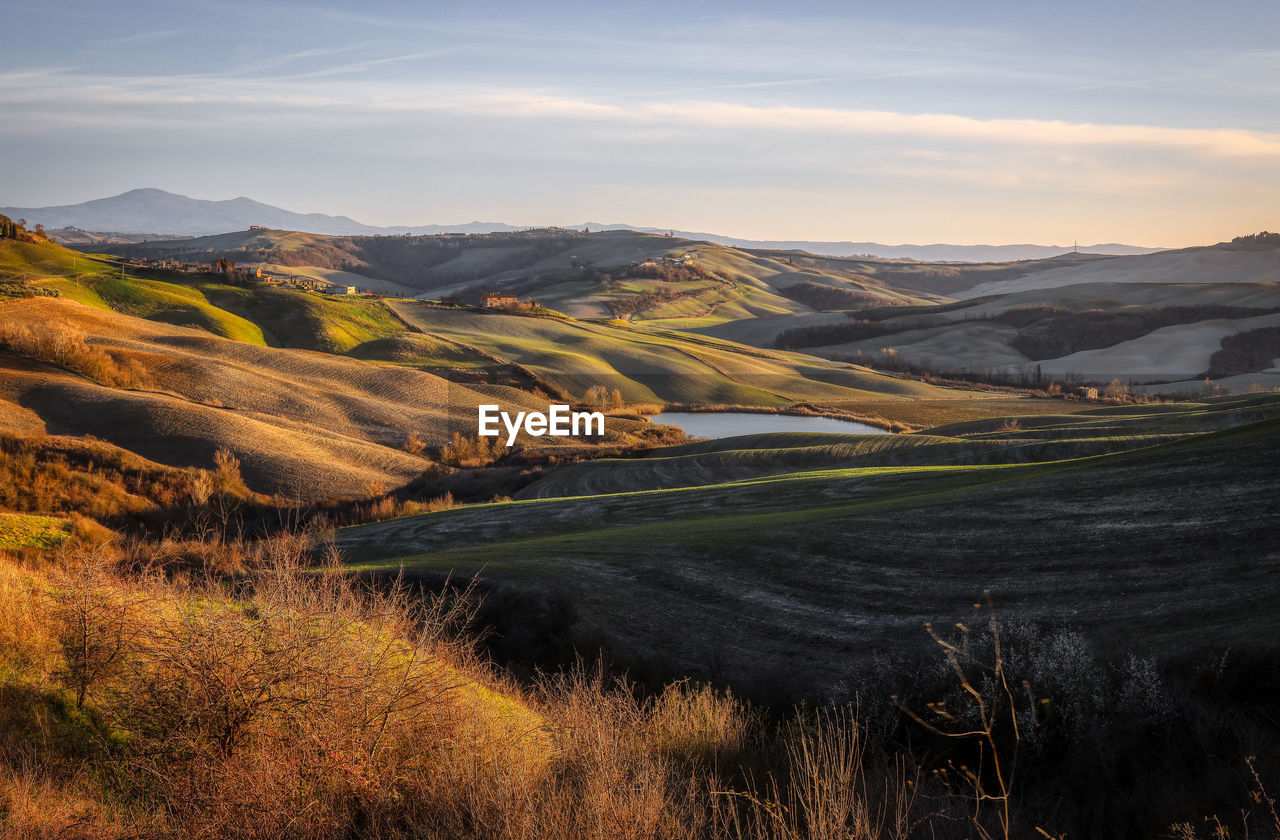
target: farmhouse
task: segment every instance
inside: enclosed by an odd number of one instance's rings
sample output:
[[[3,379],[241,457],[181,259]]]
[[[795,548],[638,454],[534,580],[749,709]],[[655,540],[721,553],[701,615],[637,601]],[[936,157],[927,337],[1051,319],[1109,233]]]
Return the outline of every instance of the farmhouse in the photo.
[[[494,293],[488,293],[482,296],[482,305],[487,308],[513,308],[519,306],[520,302],[517,297],[509,295],[505,295]]]
[[[332,285],[323,290],[326,295],[353,295],[357,293],[357,287],[348,285]]]

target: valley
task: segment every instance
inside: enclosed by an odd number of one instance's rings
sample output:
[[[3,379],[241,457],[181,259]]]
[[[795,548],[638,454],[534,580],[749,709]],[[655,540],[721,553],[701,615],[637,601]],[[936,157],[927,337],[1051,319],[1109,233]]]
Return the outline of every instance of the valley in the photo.
[[[629,231],[586,233],[550,230],[439,237],[346,237],[256,230],[191,240],[86,243],[81,253],[31,234],[0,241],[0,542],[11,592],[29,593],[66,579],[58,557],[113,556],[110,583],[57,583],[132,591],[133,568],[176,582],[156,601],[198,623],[248,603],[252,622],[307,609],[373,629],[386,618],[446,636],[457,619],[418,610],[463,610],[506,677],[498,678],[460,648],[420,641],[406,672],[362,629],[354,656],[383,664],[361,684],[374,693],[410,672],[423,692],[445,673],[451,681],[454,736],[541,766],[556,739],[541,714],[561,715],[579,691],[542,682],[587,666],[635,684],[589,701],[593,709],[634,696],[676,697],[674,685],[719,685],[775,714],[799,704],[858,704],[869,722],[897,733],[896,690],[930,690],[931,621],[987,608],[1014,641],[1014,661],[1064,708],[1078,702],[1055,656],[1129,691],[1125,669],[1165,667],[1178,676],[1239,649],[1246,669],[1278,627],[1280,395],[1274,391],[1280,247],[1264,236],[1204,248],[1126,257],[1075,254],[1019,264],[930,264],[743,249]],[[480,409],[538,413],[555,404],[604,416],[604,434],[516,434],[510,447],[477,435]],[[663,423],[734,416],[826,420],[831,431],[751,432],[701,440]],[[1206,714],[1212,698],[1198,692],[1170,721]],[[22,665],[23,692],[52,676]],[[123,715],[111,697],[84,688],[93,705]],[[186,587],[191,574],[210,577],[213,597]],[[540,734],[531,754],[512,725]]]

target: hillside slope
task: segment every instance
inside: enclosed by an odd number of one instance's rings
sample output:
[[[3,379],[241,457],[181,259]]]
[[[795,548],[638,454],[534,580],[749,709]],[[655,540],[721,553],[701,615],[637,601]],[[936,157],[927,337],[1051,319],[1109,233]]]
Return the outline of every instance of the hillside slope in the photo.
[[[582,232],[551,229],[493,234],[377,237],[334,237],[279,230],[250,230],[195,239],[95,246],[104,251],[134,258],[203,261],[222,256],[243,265],[315,277],[331,277],[335,271],[354,275],[356,285],[402,295],[407,293],[425,297],[456,296],[477,299],[482,290],[495,290],[534,299],[578,317],[607,317],[614,315],[651,319],[691,319],[708,324],[765,314],[813,312],[813,308],[783,292],[788,288],[811,282],[843,291],[851,304],[884,305],[927,302],[931,297],[897,291],[857,268],[849,269],[833,263],[829,270],[798,264],[783,254],[750,253],[698,241],[628,231]]]
[[[63,298],[30,298],[0,302],[0,316],[8,329],[22,328],[60,340],[84,340],[90,351],[104,354],[131,372],[129,387],[110,387],[68,370],[15,357],[1,357],[0,403],[13,428],[63,435],[94,435],[159,462],[181,466],[209,466],[217,448],[227,448],[242,461],[246,478],[255,490],[310,499],[366,495],[371,484],[394,487],[416,478],[431,462],[401,450],[410,431],[419,433],[427,443],[442,443],[455,431],[472,432],[479,402],[532,405],[528,394],[497,386],[464,387],[415,369],[371,364],[323,353],[269,348],[218,338],[203,332],[95,309]]]
[[[771,320],[772,344],[819,355],[948,372],[1010,372],[1103,382],[1163,383],[1152,388],[1183,392],[1200,390],[1203,378],[1227,379],[1233,388],[1280,386],[1276,360],[1280,356],[1280,247],[1275,242],[1244,242],[1144,256],[1104,258],[982,283],[949,293],[961,300],[933,308],[869,310],[819,322]],[[767,332],[743,336],[753,343],[770,344]]]
[[[631,656],[670,658],[693,672],[742,679],[769,673],[818,673],[829,690],[844,670],[881,652],[912,646],[924,621],[958,609],[990,589],[1004,613],[1072,624],[1101,640],[1144,639],[1154,648],[1235,643],[1280,630],[1280,618],[1271,606],[1280,589],[1280,501],[1274,477],[1280,465],[1280,397],[1262,396],[1143,410],[1106,410],[1071,418],[1046,418],[1029,431],[1000,431],[990,422],[939,430],[942,436],[913,447],[911,464],[760,469],[756,476],[691,487],[506,503],[386,522],[340,532],[339,542],[357,568],[432,575],[480,573],[496,586],[565,593],[580,609],[578,632],[602,634]],[[998,438],[1017,449],[1040,440],[1036,456],[958,458],[954,438],[963,436],[979,451]],[[1105,439],[1092,451],[1079,448],[1090,439]],[[795,456],[764,453],[768,461]]]

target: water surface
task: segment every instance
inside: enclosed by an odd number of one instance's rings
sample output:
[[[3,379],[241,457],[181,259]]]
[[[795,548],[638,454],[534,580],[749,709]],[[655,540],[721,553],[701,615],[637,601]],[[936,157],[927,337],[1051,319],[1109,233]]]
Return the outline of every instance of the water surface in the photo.
[[[740,412],[664,412],[651,416],[651,422],[678,426],[690,436],[700,438],[717,438],[774,432],[816,432],[846,434],[890,434],[887,430],[858,422],[822,417]]]

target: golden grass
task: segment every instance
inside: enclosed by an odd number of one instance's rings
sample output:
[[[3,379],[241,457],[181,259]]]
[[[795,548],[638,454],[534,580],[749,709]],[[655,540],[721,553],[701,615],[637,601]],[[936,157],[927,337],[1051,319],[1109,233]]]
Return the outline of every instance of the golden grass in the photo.
[[[787,794],[795,780],[782,780],[758,796],[750,786],[723,797],[724,780],[765,729],[756,714],[725,692],[678,682],[650,700],[638,700],[633,689],[582,670],[546,680],[529,692],[495,676],[449,628],[466,615],[442,602],[424,605],[396,588],[378,595],[330,569],[303,571],[310,539],[287,535],[241,547],[242,574],[223,581],[126,575],[112,550],[70,551],[34,570],[0,558],[0,805],[5,837],[253,837],[601,838],[792,837],[765,831],[782,796],[802,796],[798,819],[826,818],[832,827],[865,802],[863,791],[839,793],[839,810],[820,811],[815,797],[830,796],[852,767],[829,768],[823,751],[860,760],[850,722],[843,730],[815,728],[794,761],[810,789]]]
[[[360,497],[371,481],[397,487],[413,479],[429,464],[401,449],[408,430],[420,430],[429,443],[442,444],[452,431],[474,424],[475,408],[485,397],[420,371],[376,365],[310,352],[266,348],[199,335],[192,331],[95,310],[61,299],[18,300],[2,305],[14,330],[33,330],[46,322],[63,324],[92,339],[89,348],[121,363],[147,369],[147,391],[105,389],[84,380],[12,359],[1,362],[7,370],[0,377],[0,398],[32,408],[44,421],[73,433],[107,435],[117,444],[154,460],[186,466],[207,466],[192,457],[210,458],[218,447],[230,448],[243,463],[243,473],[255,490],[309,500]],[[53,346],[42,356],[74,359]],[[56,381],[58,399],[49,398],[51,378]],[[120,381],[100,376],[104,385],[121,385]]]
[[[141,387],[150,379],[145,370],[133,360],[123,360],[87,343],[84,334],[72,328],[56,323],[36,323],[24,324],[12,322],[0,325],[0,348],[35,360],[60,366],[104,385],[123,388]]]

